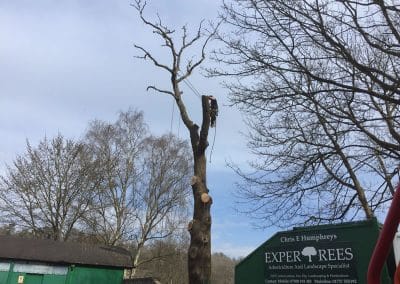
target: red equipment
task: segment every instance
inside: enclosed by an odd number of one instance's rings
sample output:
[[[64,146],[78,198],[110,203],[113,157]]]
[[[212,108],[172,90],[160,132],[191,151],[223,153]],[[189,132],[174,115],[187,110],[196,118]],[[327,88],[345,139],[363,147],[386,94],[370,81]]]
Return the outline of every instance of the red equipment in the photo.
[[[367,276],[367,284],[380,284],[380,279],[382,270],[392,246],[393,240],[397,231],[398,226],[400,221],[400,184],[399,184],[393,197],[393,199],[388,213],[381,232],[376,245],[369,264]]]

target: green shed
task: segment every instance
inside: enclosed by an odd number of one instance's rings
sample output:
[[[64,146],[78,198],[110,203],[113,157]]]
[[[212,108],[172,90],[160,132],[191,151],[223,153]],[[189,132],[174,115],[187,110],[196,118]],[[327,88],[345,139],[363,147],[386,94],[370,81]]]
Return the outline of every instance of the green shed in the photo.
[[[278,232],[239,263],[235,268],[235,284],[275,284],[294,283],[315,284],[349,284],[353,283],[365,284],[369,261],[379,234],[379,226],[376,219],[366,221],[352,222],[338,224],[295,228],[289,231]],[[392,254],[382,274],[381,284],[393,283],[389,275],[393,275],[394,259]]]
[[[130,255],[127,251],[121,248],[105,246],[97,246],[85,244],[47,240],[26,239],[12,236],[0,236],[0,284],[121,284],[123,279],[124,270],[132,267]]]

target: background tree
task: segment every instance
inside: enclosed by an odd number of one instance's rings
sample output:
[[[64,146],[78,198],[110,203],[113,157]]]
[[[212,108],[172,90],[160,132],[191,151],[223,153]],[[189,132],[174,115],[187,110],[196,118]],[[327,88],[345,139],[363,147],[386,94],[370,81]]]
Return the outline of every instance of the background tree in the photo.
[[[216,61],[225,63],[224,70],[219,69],[211,70],[213,75],[227,76],[238,81],[227,84],[232,102],[240,107],[248,118],[250,149],[258,156],[252,164],[255,172],[245,173],[236,168],[237,172],[245,179],[240,192],[252,205],[252,212],[266,224],[320,223],[359,217],[359,210],[369,219],[391,198],[393,191],[393,178],[398,172],[399,144],[399,46],[399,7],[386,1],[336,1],[332,0],[280,1],[237,0],[224,2],[223,18],[230,31],[218,37],[225,46],[214,53]]]
[[[18,224],[16,229],[24,231],[30,230],[34,237],[44,237],[64,241],[68,240],[70,234],[77,223],[87,212],[95,190],[100,183],[96,170],[96,164],[83,144],[66,139],[60,134],[52,140],[43,139],[35,149],[27,141],[27,152],[16,158],[12,166],[8,166],[6,175],[1,177],[0,189],[0,207],[2,216],[1,221],[7,224]]]
[[[156,86],[149,86],[148,88],[164,94],[170,95],[175,101],[180,113],[183,122],[189,132],[192,150],[193,164],[193,171],[192,186],[194,203],[193,218],[189,225],[189,229],[191,237],[188,255],[189,283],[209,283],[211,275],[211,216],[210,211],[212,200],[208,193],[206,181],[206,159],[205,152],[208,145],[207,141],[210,122],[210,105],[208,97],[202,95],[202,111],[203,113],[201,127],[190,118],[182,98],[182,93],[180,88],[180,84],[193,73],[194,70],[203,63],[205,56],[205,49],[207,44],[214,34],[215,30],[205,36],[202,34],[203,30],[201,23],[193,38],[189,36],[185,25],[182,29],[182,35],[180,39],[180,45],[173,37],[175,31],[162,24],[161,20],[155,21],[150,21],[145,18],[143,14],[146,4],[139,0],[136,0],[134,6],[139,13],[140,18],[145,25],[152,29],[153,33],[157,35],[162,42],[162,46],[168,49],[170,53],[172,62],[168,65],[160,61],[156,58],[146,49],[138,45],[134,46],[143,54],[139,58],[146,60],[150,60],[155,66],[167,72],[170,77],[171,88],[166,89],[162,89]],[[187,57],[185,53],[196,45],[200,45],[200,53],[199,57]]]
[[[133,263],[134,267],[133,274],[134,275],[137,267],[146,262],[150,261],[153,258],[140,260],[141,252],[147,242],[167,238],[183,228],[183,222],[187,220],[186,216],[187,210],[189,176],[192,163],[188,159],[190,153],[189,148],[186,142],[182,141],[171,135],[167,135],[158,138],[154,137],[147,138],[142,156],[141,171],[141,176],[138,183],[138,188],[133,192],[135,201],[135,205],[133,214],[136,225],[132,229],[129,238],[133,238],[135,245]]]
[[[159,137],[150,136],[145,125],[142,112],[130,110],[120,113],[116,122],[108,123],[97,120],[91,123],[86,135],[86,144],[98,162],[100,175],[104,178],[97,190],[91,206],[91,210],[85,220],[88,232],[98,238],[100,242],[110,245],[123,244],[132,248],[134,269],[131,276],[135,275],[139,266],[153,259],[141,256],[146,243],[172,236],[182,229],[182,222],[187,220],[187,206],[189,175],[191,164],[188,158],[190,151],[187,143],[171,135],[166,135]]]
[[[229,284],[234,283],[234,270],[235,266],[238,262],[238,261],[229,257],[222,253],[213,253],[212,258],[212,283],[215,284]]]
[[[85,142],[100,166],[100,170],[103,180],[97,189],[92,210],[85,220],[86,230],[98,238],[100,242],[109,245],[116,245],[127,239],[135,223],[133,213],[139,201],[137,196],[139,178],[141,170],[139,167],[143,148],[144,148],[143,141],[148,136],[147,126],[144,122],[143,113],[133,110],[129,110],[125,112],[120,112],[117,121],[110,123],[98,120],[91,122],[85,136]]]
[[[152,261],[143,264],[143,268],[138,272],[138,276],[146,277],[147,276],[151,276],[159,279],[161,283],[175,283],[188,284],[187,255],[187,249],[189,242],[189,238],[182,235],[171,237],[154,242],[150,245],[145,247],[143,253],[146,259],[152,259]]]
[[[161,283],[184,284],[188,284],[187,267],[187,247],[189,240],[183,237],[178,238],[174,237],[158,241],[147,247],[144,251],[148,258],[160,255],[154,261],[144,264],[142,269],[138,272],[138,276],[151,276],[159,279]],[[238,261],[227,256],[222,253],[212,253],[212,270],[211,283],[220,284],[229,284],[234,283],[234,268]]]

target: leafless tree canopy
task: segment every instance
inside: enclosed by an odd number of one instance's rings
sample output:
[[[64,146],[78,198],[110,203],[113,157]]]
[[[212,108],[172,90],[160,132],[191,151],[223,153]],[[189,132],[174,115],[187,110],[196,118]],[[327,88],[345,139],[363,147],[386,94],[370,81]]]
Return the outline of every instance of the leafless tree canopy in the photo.
[[[400,95],[399,86],[400,40],[399,33],[400,7],[398,1],[382,1],[286,0],[278,1],[232,0],[224,3],[222,16],[229,31],[219,36],[225,48],[215,51],[214,58],[220,63],[224,63],[224,68],[211,70],[214,76],[228,76],[237,82],[227,84],[231,99],[247,116],[249,128],[249,147],[257,157],[252,164],[255,172],[245,173],[235,168],[244,180],[241,193],[250,204],[256,218],[264,219],[264,224],[288,224],[329,222],[360,217],[360,210],[368,219],[392,197],[394,177],[398,172],[399,145],[399,111]]]
[[[140,173],[139,164],[144,146],[143,140],[148,136],[147,127],[144,122],[142,113],[131,110],[127,112],[121,112],[117,121],[112,123],[96,120],[90,123],[89,127],[86,134],[85,141],[88,148],[99,162],[100,170],[103,178],[102,182],[96,191],[96,195],[94,199],[95,204],[86,218],[86,225],[88,230],[99,238],[102,243],[114,245],[124,240],[126,240],[134,223],[132,211],[137,205],[139,201],[135,199],[134,193],[137,191]]]
[[[115,123],[108,123],[100,121],[93,121],[88,130],[86,136],[87,147],[91,150],[100,167],[103,180],[96,192],[91,210],[86,216],[85,222],[87,230],[99,238],[102,243],[114,245],[124,243],[128,243],[132,247],[134,267],[133,274],[141,264],[150,261],[140,256],[146,243],[170,236],[183,228],[187,215],[187,202],[189,191],[189,173],[191,166],[188,156],[190,152],[188,144],[172,135],[167,135],[156,137],[150,135],[144,122],[142,113],[132,110],[121,112],[118,119]]]
[[[147,138],[141,165],[141,176],[136,194],[136,203],[134,215],[137,224],[131,232],[132,236],[135,241],[136,247],[134,263],[135,267],[150,260],[146,258],[139,262],[140,251],[148,241],[163,239],[170,236],[180,230],[185,229],[187,220],[187,211],[189,192],[189,175],[192,164],[188,158],[190,151],[189,147],[186,142],[181,141],[171,135],[167,135],[158,138],[152,137]]]
[[[27,143],[27,152],[17,157],[13,165],[8,167],[8,175],[1,177],[0,194],[1,222],[8,224],[17,224],[18,229],[31,231],[34,236],[49,238],[56,240],[67,240],[76,223],[88,212],[93,195],[100,182],[96,163],[82,143],[75,142],[60,135],[51,140],[44,138],[36,148]]]

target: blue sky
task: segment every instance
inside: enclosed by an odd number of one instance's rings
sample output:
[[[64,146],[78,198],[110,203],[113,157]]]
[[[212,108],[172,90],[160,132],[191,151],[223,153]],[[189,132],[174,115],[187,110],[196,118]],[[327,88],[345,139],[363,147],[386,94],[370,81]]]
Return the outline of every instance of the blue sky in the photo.
[[[153,35],[139,20],[135,9],[130,6],[130,1],[120,0],[109,1],[103,0],[0,0],[0,138],[0,174],[4,172],[5,165],[11,163],[15,156],[24,152],[27,138],[34,145],[45,136],[52,137],[59,132],[70,138],[80,138],[90,120],[97,119],[113,121],[118,110],[127,110],[130,106],[144,111],[145,119],[153,133],[162,134],[171,130],[181,137],[187,137],[187,133],[179,121],[176,109],[172,105],[172,99],[164,95],[146,92],[147,85],[155,84],[168,88],[168,75],[148,64],[133,57],[138,54],[132,44],[137,43],[150,49],[160,58],[168,60]],[[243,165],[250,158],[241,132],[245,131],[241,116],[237,110],[227,106],[226,92],[216,79],[207,79],[196,73],[189,81],[203,94],[215,95],[219,99],[220,112],[212,161],[209,165],[209,186],[214,200],[213,211],[213,251],[219,251],[234,257],[244,256],[254,249],[271,235],[276,229],[262,231],[253,229],[247,216],[236,214],[234,196],[236,176],[225,166],[228,160]],[[216,18],[219,2],[214,0],[185,1],[181,0],[151,1],[146,12],[151,18],[158,12],[165,23],[177,29],[186,23],[193,32],[201,19],[212,20]],[[185,101],[195,120],[200,121],[200,100],[182,84]],[[216,134],[211,130],[210,142]]]

